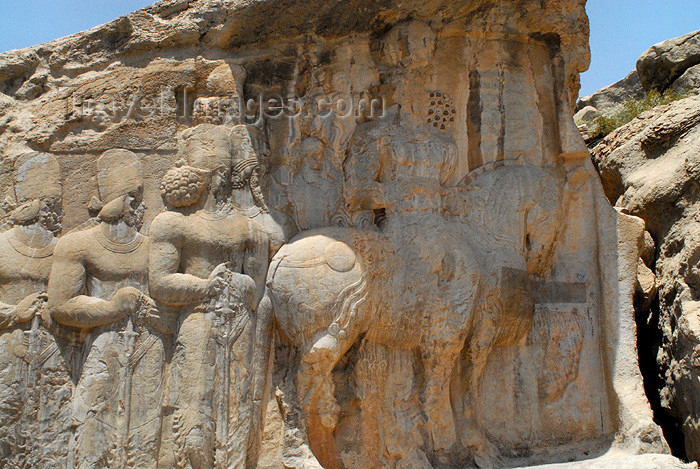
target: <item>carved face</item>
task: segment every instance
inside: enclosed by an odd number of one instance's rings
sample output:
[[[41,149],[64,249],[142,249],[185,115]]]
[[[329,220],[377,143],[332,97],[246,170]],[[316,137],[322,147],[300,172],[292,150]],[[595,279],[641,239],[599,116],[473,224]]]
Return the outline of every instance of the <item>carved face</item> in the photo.
[[[139,186],[139,188],[127,194],[124,199],[124,212],[123,219],[127,225],[136,228],[138,231],[142,227],[144,215],[147,208],[143,201],[143,188]]]
[[[221,166],[211,172],[210,179],[210,191],[215,194],[218,203],[226,201],[230,195],[230,171],[228,167]]]
[[[228,182],[229,176],[229,169],[223,166],[220,167],[213,171],[211,175],[210,189],[215,192],[221,189]]]

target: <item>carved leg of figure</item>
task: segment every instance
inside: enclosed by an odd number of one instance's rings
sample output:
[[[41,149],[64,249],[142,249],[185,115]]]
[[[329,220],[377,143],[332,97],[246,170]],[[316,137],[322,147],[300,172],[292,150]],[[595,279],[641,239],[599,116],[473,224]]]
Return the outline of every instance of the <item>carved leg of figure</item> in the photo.
[[[184,317],[179,331],[175,353],[173,360],[174,374],[173,385],[177,394],[178,407],[173,418],[173,428],[175,436],[175,458],[178,469],[212,469],[214,464],[215,442],[215,430],[212,405],[215,386],[215,342],[213,338],[213,318],[211,313],[191,312]]]
[[[313,345],[310,349],[302,358],[298,380],[299,390],[302,397],[302,406],[307,415],[318,414],[321,423],[325,428],[333,429],[337,423],[339,408],[335,402],[333,385],[329,377],[335,365],[349,347],[345,341],[340,341],[335,337],[325,335]]]
[[[247,464],[252,467],[256,466],[259,456],[259,451],[265,424],[265,418],[269,397],[270,385],[269,381],[273,357],[272,348],[272,322],[273,318],[272,305],[269,295],[267,293],[258,305],[255,329],[255,348],[251,370],[252,378],[252,406],[250,424],[248,434],[248,441]]]
[[[41,351],[37,360],[38,369],[36,387],[38,403],[36,426],[36,432],[33,436],[32,455],[33,463],[32,467],[42,467],[42,462],[47,469],[70,467],[69,462],[73,434],[71,401],[74,386],[70,374],[70,366],[61,353],[71,347],[64,341],[55,337],[47,331],[42,331],[41,342]]]
[[[336,402],[331,374],[336,364],[351,346],[356,338],[357,334],[342,339],[329,335],[325,335],[313,344],[302,357],[297,378],[297,386],[301,402],[301,409],[305,416],[305,426],[311,446],[317,455],[332,456],[322,461],[325,469],[332,469],[336,467],[335,454],[335,443],[332,433],[338,421],[340,408]]]
[[[450,401],[450,379],[454,365],[460,353],[459,347],[434,346],[428,353],[423,352],[423,360],[425,367],[426,378],[423,396],[423,406],[427,416],[427,427],[434,451],[449,450],[457,441],[453,412]]]
[[[381,404],[382,408],[379,413],[383,450],[389,463],[387,466],[398,469],[429,469],[433,467],[429,461],[424,451],[424,436],[421,429],[425,423],[425,418],[421,410],[420,393],[416,380],[414,371],[415,359],[414,351],[410,349],[391,348],[386,350],[387,366],[384,370],[384,378],[380,384],[382,393]]]
[[[131,409],[129,423],[129,431],[126,450],[127,459],[126,468],[137,467],[147,469],[157,468],[158,462],[158,455],[161,442],[162,415],[163,389],[164,376],[162,371],[165,360],[165,347],[163,339],[153,334],[145,337],[137,345],[135,353],[132,357],[133,367],[133,372],[131,392]]]
[[[466,428],[463,442],[465,446],[473,450],[475,462],[479,468],[485,469],[501,467],[501,458],[500,453],[495,446],[491,444],[478,423],[478,416],[476,410],[478,399],[480,380],[485,368],[494,344],[496,329],[490,315],[486,316],[482,315],[478,320],[473,334],[470,338],[469,352],[468,356],[469,360],[467,371],[469,387],[465,410]]]
[[[94,339],[86,342],[87,355],[80,379],[75,391],[73,402],[77,424],[76,431],[76,469],[105,469],[117,466],[124,462],[120,460],[121,446],[120,421],[123,417],[119,403],[121,388],[122,361],[121,350],[118,333],[113,331],[103,332],[96,331],[93,335]]]
[[[451,403],[450,387],[454,368],[463,349],[469,329],[469,320],[472,314],[473,296],[465,286],[458,293],[448,289],[443,292],[443,297],[453,300],[449,303],[439,302],[432,307],[431,324],[422,340],[421,347],[422,358],[425,372],[425,381],[422,398],[424,410],[428,418],[427,427],[434,451],[450,450],[457,443],[457,435],[453,409]],[[453,305],[459,305],[456,309]]]
[[[364,340],[359,349],[357,363],[354,369],[354,381],[361,411],[362,443],[362,451],[361,460],[367,469],[377,469],[387,466],[383,445],[382,431],[385,427],[380,423],[382,410],[384,385],[387,373],[388,363],[384,346]]]
[[[23,410],[24,387],[20,365],[22,359],[16,355],[16,350],[20,350],[24,340],[22,330],[16,330],[11,332],[0,333],[0,423],[0,467],[3,467],[4,461],[13,461],[17,458],[23,457],[22,444],[18,430],[20,418]]]

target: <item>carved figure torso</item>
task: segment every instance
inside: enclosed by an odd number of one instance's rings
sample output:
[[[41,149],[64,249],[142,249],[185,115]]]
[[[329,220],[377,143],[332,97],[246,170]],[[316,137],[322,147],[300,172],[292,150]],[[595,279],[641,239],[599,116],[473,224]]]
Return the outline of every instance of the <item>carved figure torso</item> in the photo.
[[[27,246],[20,241],[15,233],[16,227],[0,234],[0,302],[14,305],[29,294],[46,290],[49,275],[51,270],[53,249],[56,244],[55,240],[44,248],[34,249]]]
[[[152,229],[154,234],[160,239],[160,234],[166,237],[172,248],[179,248],[179,271],[206,280],[217,265],[226,262],[231,263],[231,269],[239,272],[243,270],[245,259],[245,252],[251,249],[254,243],[258,242],[259,235],[265,235],[261,225],[247,217],[232,213],[213,214],[208,212],[201,211],[187,215],[176,212],[163,212],[154,220]],[[165,296],[156,294],[159,301],[170,304],[172,300]],[[199,302],[198,298],[192,302]]]
[[[101,231],[101,227],[97,226],[91,229],[66,235],[61,241],[58,254],[69,259],[74,263],[82,265],[85,271],[86,287],[84,294],[103,299],[110,299],[115,292],[120,288],[131,286],[147,293],[148,238],[140,234],[130,243],[121,245],[114,243],[107,239]]]
[[[409,135],[406,130],[394,125],[381,125],[374,129],[358,131],[350,148],[348,158],[344,164],[345,176],[344,190],[346,201],[350,206],[370,210],[384,208],[393,213],[421,212],[426,211],[439,213],[442,208],[440,197],[441,187],[453,173],[456,161],[456,148],[453,142],[445,138],[428,135]]]
[[[160,429],[160,410],[156,407],[146,412],[132,413],[130,402],[135,399],[159,400],[162,386],[164,354],[163,342],[150,326],[143,330],[144,322],[116,305],[115,299],[127,286],[147,294],[148,254],[148,237],[137,233],[132,241],[121,244],[108,239],[103,230],[110,226],[101,224],[92,228],[68,234],[57,245],[50,289],[51,301],[56,301],[54,308],[62,308],[79,327],[84,319],[84,329],[89,329],[82,352],[83,361],[72,403],[72,418],[80,424],[76,437],[76,468],[114,467],[126,458],[136,457],[148,464],[157,460],[157,442],[152,438]],[[90,321],[98,316],[102,325],[94,326]],[[137,349],[144,349],[138,358],[133,357]]]

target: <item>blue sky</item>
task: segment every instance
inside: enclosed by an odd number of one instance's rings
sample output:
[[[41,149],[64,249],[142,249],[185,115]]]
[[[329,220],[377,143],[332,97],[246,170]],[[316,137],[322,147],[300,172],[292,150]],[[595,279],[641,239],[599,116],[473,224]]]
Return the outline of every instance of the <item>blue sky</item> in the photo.
[[[636,59],[650,46],[661,41],[700,29],[700,0],[589,0],[587,8],[591,23],[591,42],[592,60],[590,70],[583,75],[581,95],[587,95],[622,78],[635,67]],[[0,51],[27,47],[91,28],[153,3],[153,0],[0,0]]]
[[[581,96],[588,95],[605,86],[621,79],[635,68],[637,58],[653,44],[700,29],[700,0],[588,0],[587,7],[591,27],[590,44],[592,56],[590,70],[582,75],[582,83]]]

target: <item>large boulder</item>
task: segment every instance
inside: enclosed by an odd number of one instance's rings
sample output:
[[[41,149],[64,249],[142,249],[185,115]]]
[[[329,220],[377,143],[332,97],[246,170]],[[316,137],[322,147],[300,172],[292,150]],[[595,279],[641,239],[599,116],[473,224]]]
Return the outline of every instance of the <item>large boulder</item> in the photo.
[[[688,69],[677,79],[673,83],[669,89],[673,91],[681,93],[686,92],[690,92],[696,94],[700,93],[700,63]]]
[[[677,38],[667,40],[652,46],[638,59],[636,66],[644,90],[649,91],[653,89],[664,91],[689,68],[700,63],[700,31],[696,31]]]
[[[613,84],[607,86],[588,96],[583,97],[578,100],[576,107],[577,112],[588,106],[591,106],[602,112],[631,99],[640,99],[644,97],[644,91],[638,73],[634,70],[621,80]]]

